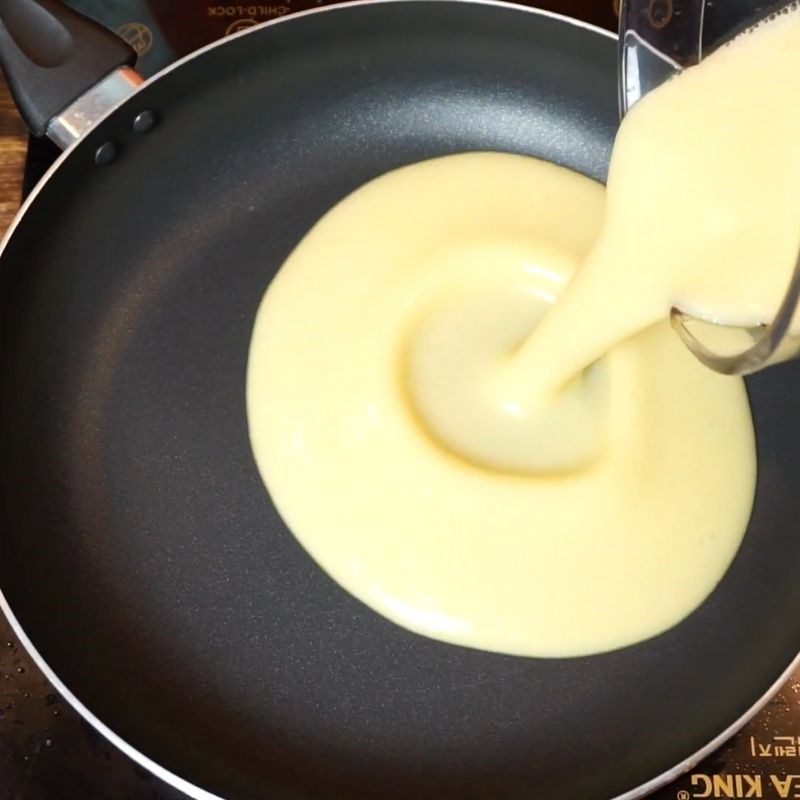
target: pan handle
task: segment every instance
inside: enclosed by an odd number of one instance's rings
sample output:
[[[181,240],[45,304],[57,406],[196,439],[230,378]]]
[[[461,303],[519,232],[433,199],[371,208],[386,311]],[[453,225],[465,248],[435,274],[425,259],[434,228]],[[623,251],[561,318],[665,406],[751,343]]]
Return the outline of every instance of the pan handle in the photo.
[[[119,100],[127,85],[131,88],[142,81],[133,70],[127,68],[135,62],[136,54],[125,42],[95,22],[69,8],[58,0],[0,0],[0,64],[18,108],[30,131],[37,136],[47,135],[63,147],[75,140],[85,131],[104,108]],[[102,92],[81,109],[78,117],[59,126],[57,119],[79,101],[102,87]]]

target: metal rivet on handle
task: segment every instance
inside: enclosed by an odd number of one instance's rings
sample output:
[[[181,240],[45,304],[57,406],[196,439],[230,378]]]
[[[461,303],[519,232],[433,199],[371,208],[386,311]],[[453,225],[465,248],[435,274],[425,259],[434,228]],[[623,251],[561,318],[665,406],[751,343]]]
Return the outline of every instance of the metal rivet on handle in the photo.
[[[158,113],[152,110],[144,110],[137,115],[134,119],[132,125],[134,132],[141,134],[146,133],[153,129],[158,122]]]
[[[107,141],[98,147],[95,153],[94,161],[97,166],[104,166],[110,164],[117,156],[119,151],[117,145],[112,141]]]

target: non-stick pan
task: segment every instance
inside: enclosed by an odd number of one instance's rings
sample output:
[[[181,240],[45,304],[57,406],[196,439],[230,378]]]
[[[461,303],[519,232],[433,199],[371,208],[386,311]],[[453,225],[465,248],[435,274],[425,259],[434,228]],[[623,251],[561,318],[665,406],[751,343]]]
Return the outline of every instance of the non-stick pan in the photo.
[[[539,660],[490,654],[421,638],[381,618],[338,587],[301,549],[270,503],[251,456],[245,413],[245,371],[251,326],[262,294],[286,256],[324,211],[365,181],[400,165],[459,151],[498,150],[539,156],[603,180],[617,121],[615,38],[567,19],[497,3],[403,0],[333,8],[266,25],[204,50],[144,86],[86,134],[53,169],[18,218],[0,259],[0,578],[5,612],[48,676],[85,717],[124,751],[194,797],[457,800],[579,800],[639,796],[690,766],[755,711],[793,664],[800,645],[800,365],[776,367],[748,382],[757,427],[759,472],[755,509],[742,549],[718,589],[690,618],[660,637],[592,658]],[[0,17],[33,1],[0,2]],[[28,39],[20,46],[43,59]]]

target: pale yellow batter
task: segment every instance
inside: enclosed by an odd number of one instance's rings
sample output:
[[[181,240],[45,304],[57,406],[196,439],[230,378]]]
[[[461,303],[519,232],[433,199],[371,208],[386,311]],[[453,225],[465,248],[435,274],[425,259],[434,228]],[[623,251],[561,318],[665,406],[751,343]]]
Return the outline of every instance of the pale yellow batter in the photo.
[[[697,607],[718,582],[737,550],[750,513],[755,473],[753,432],[743,382],[710,373],[694,361],[664,322],[617,346],[553,404],[540,403],[505,379],[526,338],[597,238],[603,217],[604,195],[601,185],[551,164],[513,155],[469,154],[431,161],[393,172],[359,189],[320,220],[285,264],[265,295],[254,328],[248,374],[248,415],[255,458],[276,507],[305,548],[334,579],[374,609],[412,630],[454,643],[514,654],[561,656],[595,653],[639,641],[672,626]],[[569,341],[554,339],[548,357],[554,364]]]
[[[739,37],[640,100],[626,116],[617,135],[609,171],[606,216],[601,237],[559,303],[526,344],[506,372],[506,391],[529,396],[553,390],[628,336],[667,316],[673,306],[714,322],[750,326],[771,321],[787,286],[800,248],[800,14],[796,5]]]
[[[589,654],[636,642],[678,623],[712,591],[738,549],[750,512],[756,476],[753,434],[743,383],[708,372],[693,360],[664,322],[673,305],[714,322],[751,326],[771,320],[786,285],[800,244],[797,198],[800,171],[800,14],[795,5],[642,99],[625,119],[615,145],[607,189],[550,164],[506,154],[470,154],[432,161],[389,174],[360,189],[329,213],[297,248],[268,291],[255,324],[248,376],[248,412],[255,458],[278,509],[304,546],[335,579],[377,611],[415,631],[456,643],[516,654],[551,656]]]

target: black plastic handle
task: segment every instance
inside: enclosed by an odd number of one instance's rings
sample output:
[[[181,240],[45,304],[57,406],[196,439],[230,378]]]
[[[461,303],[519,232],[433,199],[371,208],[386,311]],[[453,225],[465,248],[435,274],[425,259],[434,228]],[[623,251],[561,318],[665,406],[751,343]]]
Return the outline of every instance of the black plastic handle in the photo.
[[[49,122],[89,89],[117,68],[135,63],[136,54],[125,42],[106,29],[56,0],[0,0],[0,65],[21,114],[32,133],[37,136],[44,135]]]

